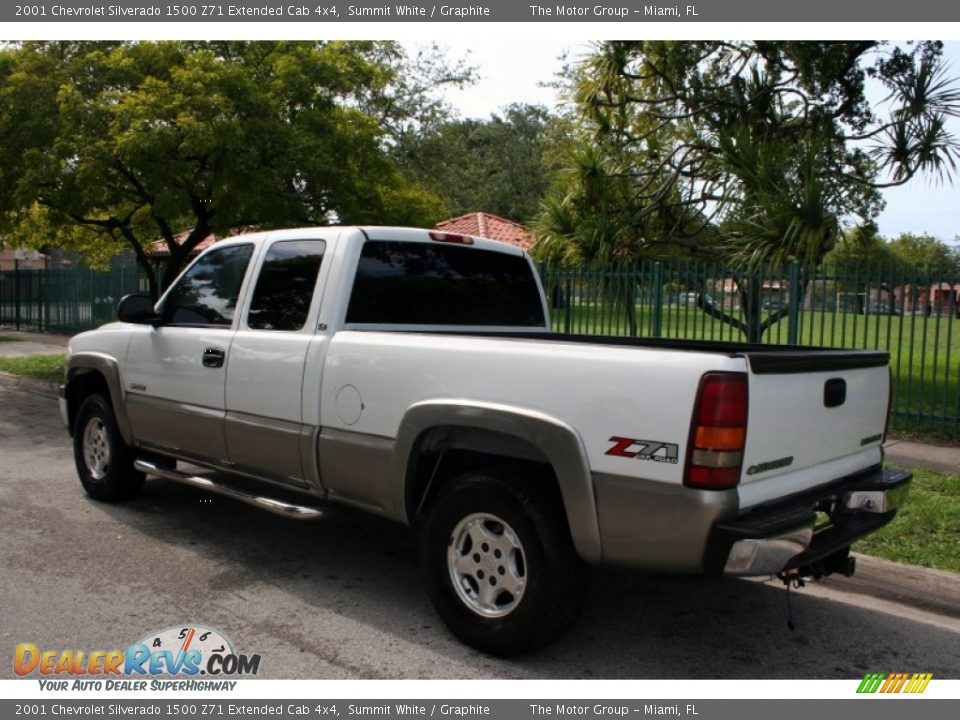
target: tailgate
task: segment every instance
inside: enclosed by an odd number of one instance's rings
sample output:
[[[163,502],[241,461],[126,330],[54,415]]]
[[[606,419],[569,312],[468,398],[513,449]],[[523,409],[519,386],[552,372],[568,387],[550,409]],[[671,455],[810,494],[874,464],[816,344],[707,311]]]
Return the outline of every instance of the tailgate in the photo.
[[[747,508],[823,484],[879,464],[882,459],[881,443],[887,414],[889,393],[888,354],[884,352],[862,351],[799,351],[792,349],[787,352],[751,352],[746,354],[750,364],[748,425],[739,493],[741,508]]]

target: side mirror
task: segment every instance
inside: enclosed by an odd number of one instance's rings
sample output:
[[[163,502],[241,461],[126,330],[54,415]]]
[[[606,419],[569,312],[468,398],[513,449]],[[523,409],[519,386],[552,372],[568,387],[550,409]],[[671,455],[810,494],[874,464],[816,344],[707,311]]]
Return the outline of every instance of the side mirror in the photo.
[[[130,294],[122,298],[118,306],[117,317],[120,322],[139,324],[150,324],[155,326],[161,323],[161,316],[155,312],[153,300],[149,296],[141,294]]]

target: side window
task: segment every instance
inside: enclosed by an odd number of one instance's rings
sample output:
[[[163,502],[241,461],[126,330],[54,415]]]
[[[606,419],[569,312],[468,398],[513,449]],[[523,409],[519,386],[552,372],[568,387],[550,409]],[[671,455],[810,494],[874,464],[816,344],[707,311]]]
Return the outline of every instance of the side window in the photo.
[[[246,244],[211,250],[191,266],[166,297],[162,311],[169,325],[199,325],[228,326],[232,323],[242,282],[254,247]]]
[[[325,249],[325,242],[321,240],[276,241],[268,250],[257,280],[246,322],[251,329],[294,331],[304,328]]]

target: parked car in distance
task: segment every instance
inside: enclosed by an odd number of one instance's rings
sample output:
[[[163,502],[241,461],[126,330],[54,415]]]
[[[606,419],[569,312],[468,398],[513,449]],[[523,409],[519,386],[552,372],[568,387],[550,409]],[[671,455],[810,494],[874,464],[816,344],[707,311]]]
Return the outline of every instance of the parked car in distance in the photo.
[[[902,315],[902,311],[898,310],[896,307],[885,301],[877,301],[870,305],[869,310],[870,314],[887,315]],[[867,308],[864,308],[864,315],[866,312]]]

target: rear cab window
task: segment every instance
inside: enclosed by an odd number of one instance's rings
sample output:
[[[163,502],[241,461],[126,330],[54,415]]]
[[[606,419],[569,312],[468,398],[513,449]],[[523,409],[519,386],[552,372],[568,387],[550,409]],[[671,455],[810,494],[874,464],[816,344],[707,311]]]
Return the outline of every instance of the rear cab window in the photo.
[[[364,242],[345,321],[353,325],[413,325],[542,328],[546,322],[540,291],[530,264],[524,256],[458,245],[378,240]]]

